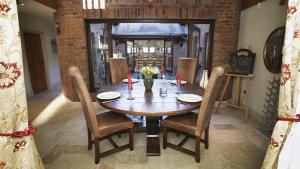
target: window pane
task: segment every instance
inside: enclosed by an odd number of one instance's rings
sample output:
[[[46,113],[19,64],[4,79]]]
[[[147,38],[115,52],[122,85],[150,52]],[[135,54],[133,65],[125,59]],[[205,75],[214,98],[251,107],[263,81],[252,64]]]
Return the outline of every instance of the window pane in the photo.
[[[147,47],[143,47],[143,53],[149,53],[149,48]]]
[[[149,53],[155,53],[155,47],[150,47],[150,49]]]
[[[127,53],[132,53],[132,48],[127,48]]]
[[[167,53],[170,54],[171,54],[172,50],[172,48],[167,48]]]

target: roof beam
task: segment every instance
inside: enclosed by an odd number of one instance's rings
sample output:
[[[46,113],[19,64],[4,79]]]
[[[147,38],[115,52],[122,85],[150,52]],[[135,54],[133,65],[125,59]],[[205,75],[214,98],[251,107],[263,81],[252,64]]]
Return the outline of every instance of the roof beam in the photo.
[[[266,0],[242,0],[242,10],[246,9],[257,4],[258,3],[265,1]],[[288,1],[286,0],[278,0],[279,4],[279,5],[283,5]]]
[[[58,5],[57,0],[34,0],[36,1],[53,9],[58,10]]]
[[[242,10],[246,9],[255,5],[260,2],[265,1],[263,0],[242,0]]]

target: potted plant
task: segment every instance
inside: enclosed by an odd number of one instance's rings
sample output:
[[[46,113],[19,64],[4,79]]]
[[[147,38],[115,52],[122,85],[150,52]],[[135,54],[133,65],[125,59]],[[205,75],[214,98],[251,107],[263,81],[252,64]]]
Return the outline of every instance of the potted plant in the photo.
[[[153,81],[153,76],[158,74],[159,73],[159,69],[157,67],[153,67],[148,66],[144,67],[140,70],[140,71],[143,76],[145,89],[147,91],[151,91],[153,85],[154,79]]]

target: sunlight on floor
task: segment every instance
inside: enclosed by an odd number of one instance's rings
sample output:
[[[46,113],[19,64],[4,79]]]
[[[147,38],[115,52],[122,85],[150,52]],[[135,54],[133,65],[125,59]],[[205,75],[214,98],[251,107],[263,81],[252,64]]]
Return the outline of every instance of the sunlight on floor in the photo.
[[[48,122],[51,118],[55,117],[56,113],[60,112],[60,111],[65,104],[67,101],[68,103],[68,99],[61,93],[42,111],[40,113],[33,121],[32,124],[37,128]]]

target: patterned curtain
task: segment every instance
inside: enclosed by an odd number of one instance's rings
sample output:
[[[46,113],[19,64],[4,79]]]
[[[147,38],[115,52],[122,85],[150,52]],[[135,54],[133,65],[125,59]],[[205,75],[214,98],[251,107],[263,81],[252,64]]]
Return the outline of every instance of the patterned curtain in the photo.
[[[36,130],[28,124],[28,117],[25,90],[23,70],[20,36],[16,0],[0,0],[0,169],[14,169],[18,168],[35,169],[45,168],[44,167],[38,153],[33,138],[31,134]]]
[[[287,15],[285,42],[283,53],[282,73],[280,85],[280,93],[278,117],[279,120],[275,126],[265,158],[261,169],[300,169],[300,159],[299,161],[300,153],[299,149],[300,147],[300,100],[299,96],[300,82],[300,10],[300,0],[289,0]]]

